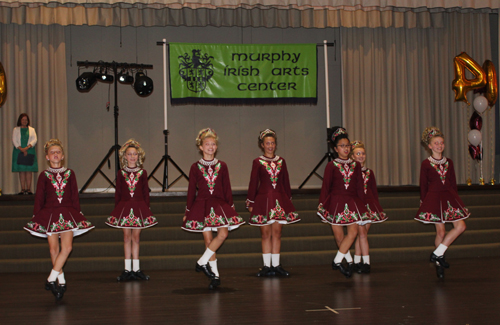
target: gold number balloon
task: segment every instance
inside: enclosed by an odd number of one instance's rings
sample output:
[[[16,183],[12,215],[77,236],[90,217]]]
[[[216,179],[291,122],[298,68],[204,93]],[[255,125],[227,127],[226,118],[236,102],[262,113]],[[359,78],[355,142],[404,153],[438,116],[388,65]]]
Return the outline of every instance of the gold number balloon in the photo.
[[[467,99],[467,92],[474,89],[481,88],[485,86],[487,81],[486,74],[478,63],[473,60],[467,53],[463,52],[454,58],[455,78],[452,83],[452,88],[455,93],[455,101],[463,101],[470,105],[469,101]],[[474,79],[467,79],[465,75],[465,69],[469,70],[475,77]]]
[[[494,106],[498,98],[498,88],[497,77],[495,67],[492,61],[486,60],[483,64],[483,70],[485,71],[487,80],[485,97],[488,101],[490,107]]]
[[[0,61],[0,107],[4,104],[6,99],[7,93],[7,87],[6,80],[5,71]]]

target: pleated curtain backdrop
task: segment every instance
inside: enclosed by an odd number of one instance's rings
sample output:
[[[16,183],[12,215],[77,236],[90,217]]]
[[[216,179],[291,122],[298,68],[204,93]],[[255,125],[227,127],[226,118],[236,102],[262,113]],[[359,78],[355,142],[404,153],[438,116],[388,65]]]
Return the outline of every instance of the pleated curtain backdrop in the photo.
[[[486,59],[491,60],[491,50],[488,14],[473,14],[445,13],[443,28],[342,28],[341,33],[344,99],[343,106],[343,120],[352,140],[357,139],[365,142],[367,150],[367,166],[374,170],[379,185],[418,185],[421,161],[429,155],[421,144],[421,135],[426,126],[438,126],[445,135],[445,155],[453,160],[458,182],[463,184],[469,176],[477,185],[480,175],[480,166],[469,157],[467,136],[469,131],[468,122],[474,109],[461,102],[455,102],[451,84],[454,77],[453,57],[465,51],[481,66]],[[482,131],[484,150],[483,171],[486,182],[493,176],[494,156],[494,110],[483,113],[483,127]],[[475,95],[469,91],[468,96],[471,104]]]
[[[12,132],[21,113],[25,112],[29,115],[31,122],[37,133],[38,141],[36,148],[38,158],[39,172],[47,167],[43,146],[45,142],[51,138],[58,138],[67,146],[68,133],[67,102],[66,67],[65,39],[63,26],[54,25],[47,26],[33,25],[0,24],[0,61],[3,65],[6,73],[7,87],[7,98],[5,104],[0,108],[2,145],[1,149],[0,168],[1,173],[0,186],[4,194],[17,193],[21,190],[18,173],[11,173],[12,153]],[[38,174],[34,172],[32,191],[34,191]]]

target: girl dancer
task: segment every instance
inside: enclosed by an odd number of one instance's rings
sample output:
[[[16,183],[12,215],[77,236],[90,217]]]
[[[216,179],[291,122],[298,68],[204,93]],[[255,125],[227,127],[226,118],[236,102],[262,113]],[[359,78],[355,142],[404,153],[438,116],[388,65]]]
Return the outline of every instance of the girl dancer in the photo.
[[[436,232],[435,245],[436,249],[430,254],[430,261],[436,263],[436,273],[438,278],[444,278],[444,268],[449,268],[449,264],[445,261],[444,254],[453,241],[465,231],[466,227],[464,220],[470,216],[470,214],[458,195],[454,168],[452,160],[443,156],[443,152],[445,147],[444,140],[444,136],[437,127],[427,127],[422,134],[422,142],[427,146],[432,155],[422,162],[420,176],[420,192],[421,204],[415,220],[425,223],[431,223],[435,224]],[[444,222],[452,222],[454,227],[447,235]]]
[[[377,187],[375,177],[373,171],[365,167],[366,155],[364,144],[360,141],[357,140],[351,143],[352,149],[350,157],[361,165],[362,175],[363,177],[366,206],[368,211],[369,223],[360,223],[359,226],[358,236],[355,243],[354,269],[359,273],[370,273],[371,270],[369,252],[369,247],[367,235],[371,223],[378,223],[387,220],[387,217],[379,203]],[[363,264],[361,261],[361,256],[363,259]]]
[[[62,166],[64,158],[64,151],[61,142],[57,139],[51,139],[45,145],[46,158],[49,162],[50,167],[39,175],[35,198],[33,218],[25,225],[24,229],[30,232],[33,236],[48,238],[51,259],[53,267],[45,285],[45,290],[51,290],[57,300],[62,299],[66,289],[66,283],[64,273],[62,269],[72,249],[73,237],[83,234],[94,227],[83,215],[80,211],[78,188],[75,175],[73,171]],[[58,243],[61,238],[61,244]]]
[[[358,223],[364,221],[368,220],[367,212],[365,204],[365,196],[363,188],[363,179],[360,164],[349,159],[349,155],[351,147],[346,130],[341,127],[334,127],[330,143],[334,150],[334,155],[335,159],[326,165],[318,209],[318,214],[322,219],[323,222],[331,224],[335,239],[339,249],[332,263],[332,268],[339,271],[348,278],[352,275],[352,258],[349,253],[349,249],[356,238],[358,231]],[[347,226],[347,234],[344,238],[343,228],[339,226]],[[348,267],[342,264],[344,256],[349,264]]]
[[[157,220],[152,214],[150,210],[150,200],[147,173],[142,167],[145,157],[145,153],[138,142],[131,138],[123,145],[119,151],[119,156],[122,168],[118,173],[116,180],[115,207],[105,223],[109,226],[123,229],[124,241],[125,268],[121,275],[117,277],[117,281],[123,281],[139,279],[145,280],[149,280],[149,276],[144,274],[140,268],[139,254],[140,244],[140,234],[142,229],[148,228],[157,224]]]
[[[289,272],[283,269],[280,263],[280,254],[282,226],[300,221],[300,220],[291,201],[291,191],[288,173],[285,161],[282,157],[276,156],[275,152],[277,144],[277,138],[276,134],[273,130],[267,129],[260,133],[258,140],[258,145],[265,154],[255,159],[254,158],[246,203],[247,208],[251,214],[249,225],[260,226],[262,241],[262,247],[264,266],[257,274],[257,277],[273,275],[289,276]]]
[[[211,279],[209,289],[214,289],[221,284],[217,265],[216,252],[228,236],[228,231],[235,229],[242,225],[245,221],[235,212],[227,164],[215,158],[218,144],[218,137],[213,129],[201,129],[196,139],[196,144],[202,154],[203,158],[193,164],[190,169],[186,211],[183,221],[182,229],[193,232],[202,232],[206,248],[205,252],[196,263],[195,272],[202,272]],[[217,237],[212,238],[212,231],[217,231]]]

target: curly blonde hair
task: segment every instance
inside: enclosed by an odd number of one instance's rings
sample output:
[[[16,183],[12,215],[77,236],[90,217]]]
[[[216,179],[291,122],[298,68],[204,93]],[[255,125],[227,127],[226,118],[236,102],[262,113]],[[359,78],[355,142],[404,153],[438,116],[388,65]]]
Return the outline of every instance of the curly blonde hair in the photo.
[[[200,130],[197,137],[196,138],[196,146],[198,147],[202,145],[204,140],[207,138],[213,138],[218,146],[218,141],[219,139],[216,133],[213,129],[209,128],[205,128],[201,130]]]
[[[45,143],[44,148],[46,154],[48,154],[49,149],[54,146],[58,146],[61,148],[63,156],[64,154],[64,149],[62,143],[59,139],[51,139]]]
[[[349,158],[350,158],[354,160],[353,154],[354,156],[354,150],[360,148],[364,149],[366,152],[365,146],[363,142],[359,140],[354,140],[356,141],[351,142],[351,150],[349,154]]]
[[[145,152],[141,147],[140,143],[138,142],[134,139],[130,139],[125,142],[125,144],[120,148],[119,153],[119,157],[120,163],[122,168],[126,167],[128,163],[126,159],[125,154],[128,148],[134,148],[137,150],[138,154],[138,158],[137,165],[142,168],[143,163],[145,159]]]
[[[432,127],[428,127],[423,131],[421,140],[424,144],[428,146],[429,145],[432,138],[436,137],[440,137],[444,139],[444,136],[440,129],[434,126],[430,126]]]

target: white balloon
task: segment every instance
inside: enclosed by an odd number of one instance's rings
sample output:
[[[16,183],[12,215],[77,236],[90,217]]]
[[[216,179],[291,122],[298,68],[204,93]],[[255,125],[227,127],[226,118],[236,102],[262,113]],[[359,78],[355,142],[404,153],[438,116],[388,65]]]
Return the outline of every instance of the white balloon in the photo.
[[[488,102],[485,96],[479,96],[475,98],[473,102],[473,105],[476,111],[480,114],[484,112],[488,107]]]
[[[468,134],[468,141],[474,146],[476,146],[480,144],[482,140],[482,135],[480,131],[478,130],[471,130]]]

